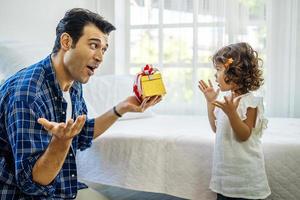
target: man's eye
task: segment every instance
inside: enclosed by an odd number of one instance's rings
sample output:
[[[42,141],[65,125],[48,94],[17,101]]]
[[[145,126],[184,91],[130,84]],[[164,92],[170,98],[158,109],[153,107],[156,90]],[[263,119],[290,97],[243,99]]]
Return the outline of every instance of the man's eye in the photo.
[[[90,47],[93,49],[96,49],[97,48],[97,44],[93,43],[91,45],[90,43]]]

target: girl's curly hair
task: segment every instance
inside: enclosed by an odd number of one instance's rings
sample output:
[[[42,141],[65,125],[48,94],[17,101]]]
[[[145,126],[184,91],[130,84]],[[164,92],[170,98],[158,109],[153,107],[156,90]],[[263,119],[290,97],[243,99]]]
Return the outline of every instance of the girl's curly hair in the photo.
[[[262,59],[258,58],[258,53],[254,50],[252,48],[248,43],[235,43],[237,44],[232,44],[224,47],[217,51],[214,55],[212,59],[214,66],[219,65],[227,66],[225,70],[225,82],[228,83],[233,82],[239,87],[234,91],[240,94],[244,94],[258,89],[262,85],[264,80],[262,74],[261,65],[259,65],[259,60],[262,64]],[[232,64],[228,64],[228,61],[231,57],[233,60]]]

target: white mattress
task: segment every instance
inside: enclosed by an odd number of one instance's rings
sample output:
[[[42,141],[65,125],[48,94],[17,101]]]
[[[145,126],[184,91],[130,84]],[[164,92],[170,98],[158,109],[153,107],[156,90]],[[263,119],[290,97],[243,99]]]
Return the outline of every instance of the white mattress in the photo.
[[[164,193],[189,199],[204,200],[215,199],[215,195],[208,189],[210,177],[214,136],[210,129],[207,117],[197,116],[175,116],[159,115],[154,117],[142,119],[121,121],[117,122],[104,134],[95,140],[91,148],[83,152],[78,152],[78,170],[79,178],[87,181],[137,190]],[[300,171],[298,167],[300,163],[300,119],[275,119],[269,119],[269,127],[265,132],[263,139],[267,172],[272,192],[270,199],[300,199],[300,195],[298,191],[300,187]]]

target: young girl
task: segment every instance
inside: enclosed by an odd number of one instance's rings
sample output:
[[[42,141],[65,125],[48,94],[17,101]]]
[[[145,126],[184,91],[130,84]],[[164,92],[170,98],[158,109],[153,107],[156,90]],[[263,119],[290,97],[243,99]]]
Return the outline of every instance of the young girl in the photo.
[[[216,134],[216,138],[214,150],[212,174],[210,186],[211,190],[217,193],[217,200],[246,199],[264,199],[271,194],[265,170],[263,152],[260,139],[262,135],[262,130],[266,127],[267,121],[264,117],[263,99],[260,97],[255,97],[251,91],[257,90],[263,83],[262,73],[259,67],[258,61],[261,61],[257,54],[248,43],[236,43],[221,48],[213,57],[213,64],[217,71],[215,76],[219,89],[215,90],[210,80],[208,80],[208,84],[201,79],[198,86],[205,96],[207,103],[209,121],[212,129]],[[231,91],[222,101],[218,101],[217,97],[220,90],[223,91]]]

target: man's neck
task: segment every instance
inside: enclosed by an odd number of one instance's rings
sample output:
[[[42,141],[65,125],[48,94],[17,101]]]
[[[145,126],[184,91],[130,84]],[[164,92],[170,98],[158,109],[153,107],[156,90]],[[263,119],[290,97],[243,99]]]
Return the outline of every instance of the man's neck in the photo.
[[[54,55],[52,53],[51,58],[52,64],[54,68],[55,74],[58,81],[60,87],[62,91],[69,91],[74,81],[71,77],[71,76],[65,67],[63,61],[63,55],[59,52]]]

